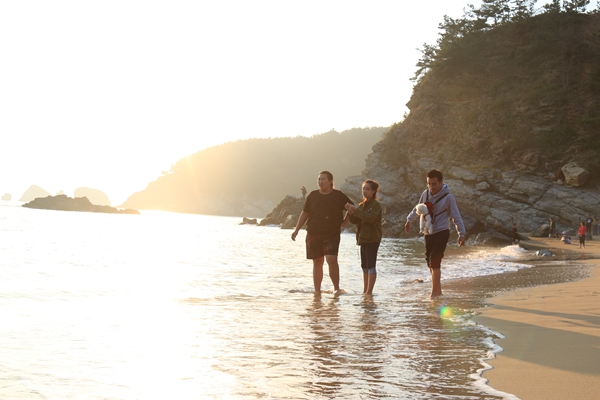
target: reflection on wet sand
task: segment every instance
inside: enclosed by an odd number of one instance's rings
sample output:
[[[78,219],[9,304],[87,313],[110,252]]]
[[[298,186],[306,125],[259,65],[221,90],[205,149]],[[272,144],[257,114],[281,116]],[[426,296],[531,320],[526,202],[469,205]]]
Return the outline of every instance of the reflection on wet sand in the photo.
[[[344,398],[350,395],[354,397],[358,392],[373,398],[387,395],[382,387],[385,383],[385,375],[381,369],[386,358],[383,353],[387,347],[385,331],[381,328],[377,305],[372,296],[365,296],[350,310],[345,310],[340,298],[325,298],[316,294],[314,300],[307,309],[306,315],[312,336],[310,340],[310,356],[311,362],[309,371],[311,378],[306,391],[315,397],[336,398]],[[362,312],[356,313],[357,308]]]

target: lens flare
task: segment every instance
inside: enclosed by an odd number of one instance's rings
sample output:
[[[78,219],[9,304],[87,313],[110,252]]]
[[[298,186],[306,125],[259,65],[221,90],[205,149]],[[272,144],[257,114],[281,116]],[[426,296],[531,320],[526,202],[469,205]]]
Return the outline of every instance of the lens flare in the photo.
[[[454,315],[453,309],[452,308],[448,306],[445,306],[440,309],[440,315],[444,318],[452,318]]]

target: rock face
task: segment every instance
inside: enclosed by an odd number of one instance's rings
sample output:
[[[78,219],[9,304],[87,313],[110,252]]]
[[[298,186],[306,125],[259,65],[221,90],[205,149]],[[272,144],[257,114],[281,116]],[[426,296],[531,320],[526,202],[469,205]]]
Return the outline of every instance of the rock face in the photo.
[[[132,209],[119,209],[104,205],[93,205],[86,197],[76,198],[71,198],[64,195],[39,197],[23,205],[23,207],[39,209],[43,209],[67,211],[79,211],[104,213],[123,214],[139,214],[139,211]]]
[[[19,200],[19,201],[24,202],[29,202],[34,199],[39,197],[43,197],[50,196],[50,193],[40,187],[36,185],[31,185],[24,193],[20,199]]]
[[[74,190],[74,198],[85,197],[93,204],[98,205],[111,205],[110,201],[107,195],[103,192],[97,189],[89,188],[85,187],[81,187]]]
[[[599,190],[569,187],[547,180],[544,174],[533,171],[514,170],[501,172],[482,167],[478,164],[462,164],[458,175],[452,161],[440,161],[434,162],[431,158],[417,154],[409,157],[407,165],[394,171],[380,161],[381,154],[376,146],[368,159],[364,177],[349,179],[343,187],[349,192],[358,191],[361,181],[367,177],[377,180],[381,186],[380,200],[385,209],[384,226],[389,225],[396,226],[396,229],[387,229],[387,236],[397,237],[414,236],[416,231],[409,236],[401,229],[410,210],[417,204],[420,194],[426,189],[425,178],[427,172],[434,167],[444,172],[444,182],[448,184],[459,206],[469,236],[491,229],[503,235],[508,239],[510,227],[516,222],[520,232],[538,232],[542,226],[541,235],[547,236],[547,227],[550,217],[554,218],[557,224],[557,232],[575,227],[588,214],[597,215],[600,210],[600,194]]]
[[[564,165],[561,170],[565,177],[565,183],[570,186],[579,187],[584,186],[586,182],[590,175],[590,172],[580,167],[575,162]]]
[[[7,193],[6,193],[2,196],[2,200],[7,201],[11,201],[12,197],[12,195]]]
[[[361,198],[361,182],[368,178],[380,183],[379,198],[384,208],[383,232],[386,237],[405,237],[418,235],[418,223],[410,234],[404,232],[406,217],[426,188],[426,173],[432,169],[440,169],[459,206],[467,231],[468,244],[503,245],[512,243],[510,229],[515,222],[519,231],[546,235],[550,216],[555,219],[557,231],[573,231],[587,214],[600,215],[600,191],[596,185],[600,182],[600,104],[597,68],[600,63],[600,14],[561,13],[538,15],[521,21],[470,33],[466,25],[452,25],[443,49],[429,54],[421,60],[426,68],[415,85],[408,107],[411,113],[401,122],[393,125],[367,156],[365,168],[360,175],[348,177],[340,189],[356,202]],[[573,58],[573,47],[582,53]],[[449,241],[455,242],[456,232]],[[457,36],[451,37],[454,28]]]

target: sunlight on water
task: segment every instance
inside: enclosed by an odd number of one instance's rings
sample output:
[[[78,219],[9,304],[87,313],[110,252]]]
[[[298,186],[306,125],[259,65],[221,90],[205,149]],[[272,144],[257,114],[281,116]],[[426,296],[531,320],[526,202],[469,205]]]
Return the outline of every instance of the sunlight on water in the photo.
[[[129,399],[384,398],[429,399],[440,393],[457,398],[476,398],[482,390],[470,376],[481,367],[480,359],[486,354],[488,333],[467,322],[469,314],[459,298],[445,297],[441,303],[427,301],[429,273],[424,265],[422,241],[384,239],[381,246],[375,297],[364,299],[358,249],[353,234],[343,234],[340,251],[341,285],[347,294],[334,297],[327,273],[323,285],[326,293],[315,297],[312,292],[312,264],[305,259],[304,231],[294,243],[286,230],[237,224],[241,219],[144,211],[141,215],[108,215],[37,210],[0,206],[0,271],[0,338],[0,398],[93,399]],[[446,258],[443,277],[449,279],[505,272],[530,266],[519,262],[522,250],[507,247],[500,252],[462,250]]]

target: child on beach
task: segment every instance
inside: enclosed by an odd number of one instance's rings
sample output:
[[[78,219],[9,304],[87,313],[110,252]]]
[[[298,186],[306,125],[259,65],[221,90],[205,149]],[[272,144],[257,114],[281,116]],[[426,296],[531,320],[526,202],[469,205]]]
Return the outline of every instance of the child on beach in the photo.
[[[566,231],[563,231],[562,234],[561,241],[566,244],[571,244],[571,240],[570,236],[568,236]]]
[[[586,224],[583,222],[581,222],[578,230],[579,240],[580,245],[579,248],[585,248],[585,242],[587,231]]]
[[[382,236],[382,208],[377,196],[379,185],[376,181],[367,179],[363,182],[362,187],[363,200],[357,207],[348,202],[345,207],[350,215],[350,222],[357,225],[357,230],[356,235],[357,243],[360,247],[361,262],[361,266],[363,273],[363,294],[370,295],[372,294],[377,275],[376,268],[377,255]]]

